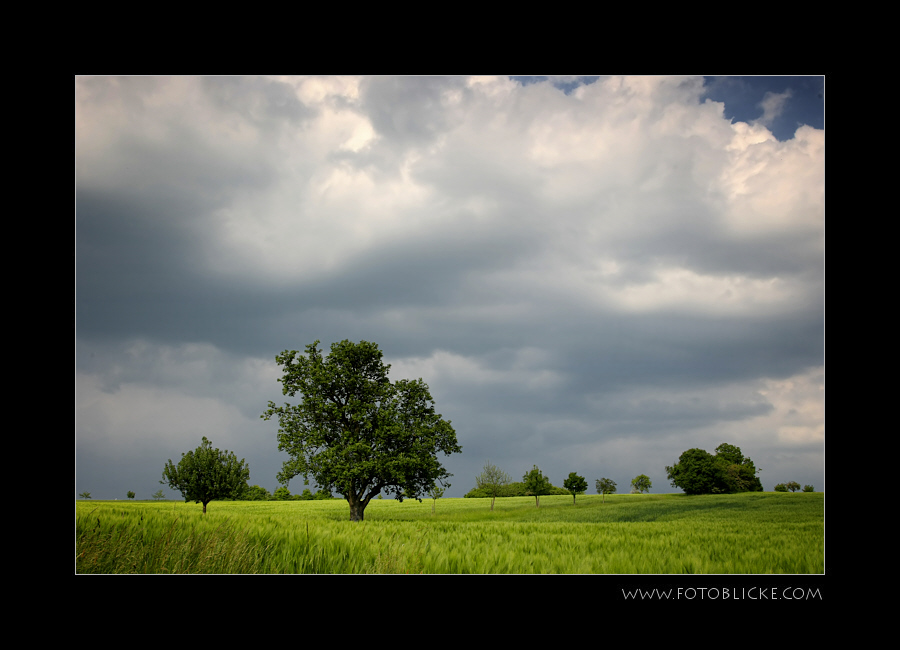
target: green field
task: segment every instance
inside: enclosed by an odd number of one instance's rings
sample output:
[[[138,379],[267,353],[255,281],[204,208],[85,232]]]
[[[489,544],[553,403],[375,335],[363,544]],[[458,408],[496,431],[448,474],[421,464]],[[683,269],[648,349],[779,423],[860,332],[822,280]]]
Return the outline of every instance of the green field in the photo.
[[[570,496],[544,496],[538,509],[532,497],[499,498],[492,514],[489,499],[438,499],[434,515],[431,500],[415,501],[373,500],[365,511],[365,522],[349,522],[349,507],[344,500],[316,501],[212,502],[205,517],[198,504],[179,502],[76,501],[76,573],[311,573],[334,574],[392,573],[483,574],[824,574],[824,493],[747,493],[715,496],[655,495],[607,495],[604,504],[599,495],[581,495],[574,507]]]

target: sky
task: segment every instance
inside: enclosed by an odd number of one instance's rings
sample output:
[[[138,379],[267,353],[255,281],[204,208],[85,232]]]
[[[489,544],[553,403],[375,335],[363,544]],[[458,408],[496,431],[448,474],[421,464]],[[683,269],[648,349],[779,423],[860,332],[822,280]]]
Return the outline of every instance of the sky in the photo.
[[[824,237],[825,191],[824,76],[725,77],[93,76],[75,76],[75,491],[100,499],[148,498],[161,488],[169,499],[181,496],[159,483],[165,463],[200,445],[202,437],[248,461],[251,482],[274,492],[285,454],[277,450],[277,422],[260,419],[269,402],[297,402],[282,395],[275,355],[319,341],[322,350],[341,340],[377,342],[393,379],[423,378],[439,413],[453,424],[462,453],[438,457],[453,476],[445,497],[463,497],[488,460],[518,481],[535,464],[559,487],[571,471],[588,479],[612,478],[623,493],[640,473],[651,477],[651,493],[674,493],[664,470],[686,450],[734,444],[756,463],[765,490],[790,480],[824,490]],[[306,488],[300,476],[288,484],[293,494]]]

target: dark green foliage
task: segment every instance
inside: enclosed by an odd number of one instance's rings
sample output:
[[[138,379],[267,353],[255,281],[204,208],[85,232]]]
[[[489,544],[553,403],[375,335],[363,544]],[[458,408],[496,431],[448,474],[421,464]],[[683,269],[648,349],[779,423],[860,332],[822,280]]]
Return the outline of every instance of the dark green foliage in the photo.
[[[652,482],[648,476],[641,474],[634,478],[631,483],[633,492],[640,493],[648,492],[652,486]]]
[[[791,492],[795,492],[800,490],[801,486],[797,482],[793,481],[789,481],[786,485],[787,489]]]
[[[273,500],[290,500],[291,496],[289,489],[285,486],[279,486],[273,494]]]
[[[563,487],[573,496],[573,505],[575,504],[576,494],[582,494],[587,490],[588,485],[584,477],[577,475],[574,471],[564,480]]]
[[[281,381],[284,395],[302,395],[301,404],[278,407],[272,401],[261,417],[266,420],[277,418],[280,426],[278,434],[279,450],[291,455],[277,478],[284,484],[297,475],[313,480],[329,493],[336,491],[348,501],[351,521],[361,521],[368,502],[383,491],[394,494],[399,500],[408,497],[420,500],[438,483],[447,487],[450,475],[437,460],[438,451],[447,455],[461,451],[454,429],[437,413],[427,385],[422,379],[390,381],[387,375],[390,367],[382,362],[382,353],[376,344],[362,341],[358,344],[345,340],[331,346],[331,353],[324,358],[317,341],[306,347],[306,357],[288,349],[275,358],[284,373]]]
[[[523,481],[527,495],[533,495],[535,498],[536,507],[539,507],[539,497],[545,494],[549,494],[552,486],[548,478],[546,478],[535,464],[532,470],[526,473],[523,477]]]
[[[603,495],[603,502],[605,502],[605,494],[612,494],[616,492],[616,482],[607,478],[602,478],[595,481],[595,485],[597,493]]]
[[[135,493],[132,491],[128,491],[127,494],[127,498],[132,499],[136,498],[135,497]]]
[[[496,496],[499,498],[512,497],[533,496],[527,492],[524,482],[511,482],[500,489]],[[466,498],[491,498],[492,494],[486,490],[475,488],[463,496]],[[568,491],[562,488],[551,485],[546,495],[569,495]]]
[[[265,501],[270,499],[271,495],[265,488],[257,485],[247,486],[240,498],[241,500],[250,501]]]
[[[83,499],[90,499],[92,498],[90,492],[85,491],[81,493],[80,492],[79,497]]]
[[[249,477],[249,468],[242,458],[239,462],[233,452],[211,448],[211,442],[204,436],[200,447],[183,455],[177,466],[169,459],[163,471],[163,480],[159,482],[181,492],[186,502],[202,503],[205,514],[209,502],[216,499],[238,499],[247,489],[247,481]]]
[[[788,492],[788,489],[785,483],[779,483],[774,487],[774,491],[777,492]]]
[[[802,491],[805,492],[814,492],[814,489],[812,485],[804,485]]]
[[[687,494],[712,494],[763,491],[762,485],[757,476],[757,471],[752,460],[743,456],[739,447],[724,443],[717,447],[715,456],[701,449],[696,448],[685,451],[681,456],[677,465],[665,467],[672,487],[679,487]]]

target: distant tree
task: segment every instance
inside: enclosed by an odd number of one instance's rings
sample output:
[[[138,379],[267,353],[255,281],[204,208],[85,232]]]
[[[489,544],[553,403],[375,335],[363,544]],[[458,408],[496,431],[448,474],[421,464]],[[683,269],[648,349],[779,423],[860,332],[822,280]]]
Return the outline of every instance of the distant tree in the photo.
[[[604,496],[603,497],[602,501],[605,502],[605,494],[612,494],[616,492],[616,482],[607,478],[602,478],[595,481],[596,492]]]
[[[204,515],[207,510],[207,505],[211,500],[238,498],[247,490],[247,481],[249,477],[249,468],[242,458],[239,462],[233,452],[211,448],[211,442],[204,436],[200,447],[183,455],[177,466],[170,459],[164,469],[161,483],[181,492],[186,502],[202,503]]]
[[[315,499],[313,494],[309,488],[305,488],[302,493],[300,497],[301,500],[311,500]]]
[[[787,489],[791,492],[795,492],[800,490],[801,486],[796,481],[791,481],[786,484]]]
[[[802,491],[805,492],[814,492],[814,489],[812,485],[804,485]]]
[[[290,500],[291,495],[289,489],[285,486],[279,486],[273,494],[273,500]]]
[[[81,493],[80,492],[79,497],[83,499],[90,499],[92,498],[90,492],[85,491]]]
[[[523,477],[523,481],[527,494],[535,496],[536,502],[536,507],[539,507],[539,497],[544,494],[548,494],[552,486],[548,478],[546,478],[535,464],[532,470],[526,473]]]
[[[435,512],[437,499],[442,498],[445,491],[443,487],[433,486],[429,494],[429,495],[433,500],[432,510],[432,514],[436,513]]]
[[[132,491],[128,491],[127,494],[127,498],[132,499],[136,498],[135,497],[135,493]]]
[[[156,500],[162,500],[165,496],[165,495],[162,489],[160,489],[155,493],[151,496]]]
[[[564,481],[563,486],[573,497],[573,505],[575,505],[576,494],[582,494],[587,490],[588,485],[584,477],[578,475],[573,471]]]
[[[651,480],[648,476],[641,474],[632,479],[631,484],[634,492],[641,493],[648,492],[652,486]]]
[[[332,499],[333,497],[332,493],[328,490],[324,488],[320,488],[315,494],[313,498],[316,500],[325,500]]]
[[[788,489],[785,483],[780,483],[776,485],[775,484],[774,491],[779,492],[788,492]]]
[[[476,476],[476,489],[481,489],[488,493],[491,497],[491,511],[493,511],[495,499],[501,492],[511,481],[511,477],[488,460],[483,467],[482,473]]]
[[[241,500],[252,501],[266,501],[270,499],[271,495],[268,490],[258,485],[247,486],[247,487],[241,494]]]

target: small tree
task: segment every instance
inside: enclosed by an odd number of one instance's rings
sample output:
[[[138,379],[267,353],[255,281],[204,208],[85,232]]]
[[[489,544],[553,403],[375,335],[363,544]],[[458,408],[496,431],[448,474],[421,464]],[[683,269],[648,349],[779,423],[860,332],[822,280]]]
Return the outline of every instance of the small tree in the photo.
[[[796,481],[791,481],[786,484],[786,488],[791,492],[795,492],[800,490],[801,486]]]
[[[485,489],[491,496],[491,511],[493,511],[495,499],[504,486],[508,485],[511,481],[511,477],[488,460],[484,465],[482,473],[476,477],[476,489]]]
[[[804,492],[814,492],[814,489],[812,485],[804,485],[803,489],[801,490]]]
[[[131,491],[128,491],[127,494],[127,498],[132,499],[136,498],[135,497],[135,492]]]
[[[774,491],[779,492],[788,492],[788,489],[786,485],[787,484],[781,483],[775,485],[774,490]]]
[[[616,482],[607,478],[602,478],[595,481],[596,491],[603,496],[602,502],[605,502],[605,494],[612,494],[616,492]]]
[[[651,479],[642,473],[634,478],[631,483],[633,489],[633,493],[641,493],[648,492],[652,486]]]
[[[214,499],[222,499],[239,498],[247,489],[247,481],[249,477],[249,469],[243,458],[239,462],[232,452],[212,448],[209,440],[204,436],[200,447],[183,455],[177,466],[170,459],[164,468],[162,484],[168,484],[170,488],[180,491],[186,502],[202,503],[204,515],[207,510],[207,504]]]
[[[573,505],[575,505],[576,494],[582,494],[587,490],[588,486],[584,477],[578,475],[573,471],[564,481],[563,486],[573,497]]]
[[[83,499],[91,499],[91,493],[86,491],[83,492],[78,496]]]
[[[539,507],[539,499],[540,495],[547,494],[550,490],[551,484],[548,478],[546,478],[535,464],[532,470],[526,473],[523,477],[523,481],[527,494],[535,496],[536,502],[536,507]]]
[[[291,495],[289,489],[285,486],[279,486],[273,494],[273,500],[290,500]]]
[[[434,515],[436,507],[436,500],[442,497],[445,491],[443,487],[433,486],[429,494],[433,500],[432,511]]]
[[[151,496],[156,500],[162,500],[165,496],[165,495],[162,489],[160,489],[155,493]]]

